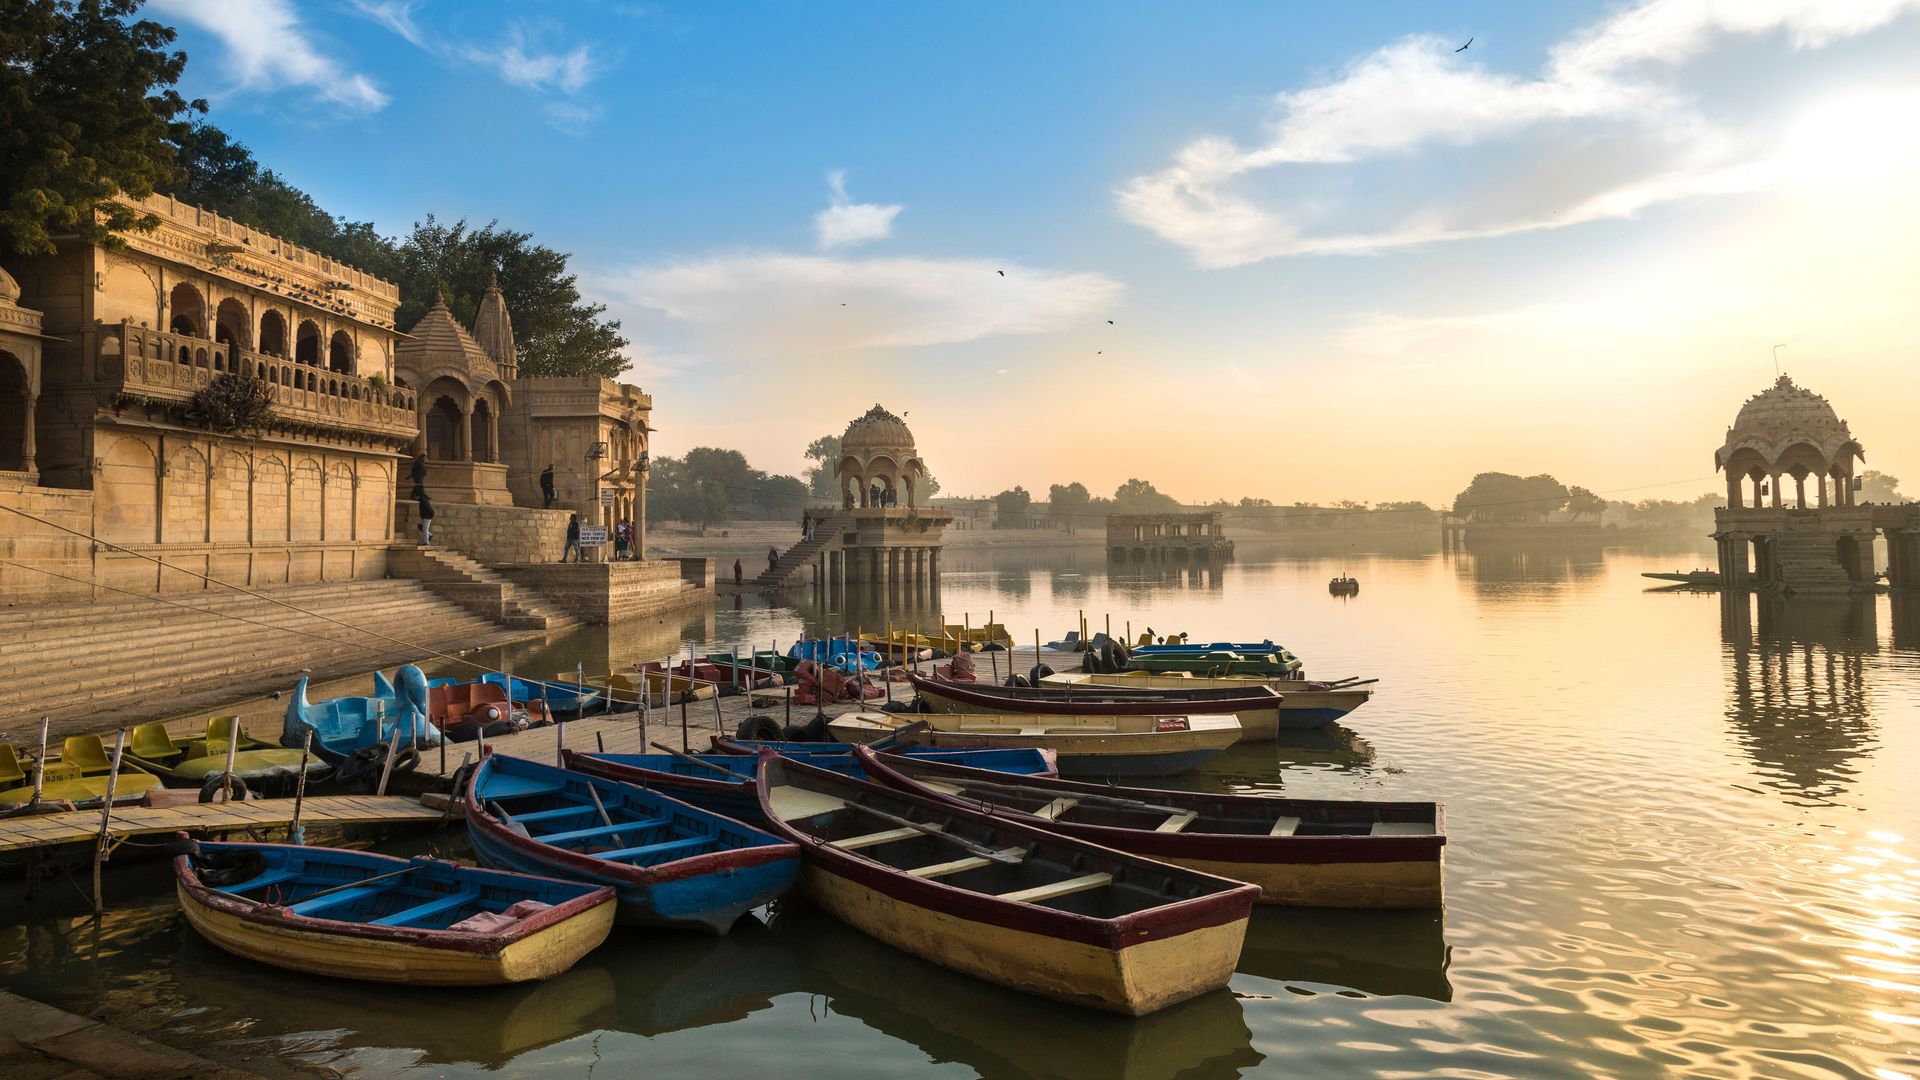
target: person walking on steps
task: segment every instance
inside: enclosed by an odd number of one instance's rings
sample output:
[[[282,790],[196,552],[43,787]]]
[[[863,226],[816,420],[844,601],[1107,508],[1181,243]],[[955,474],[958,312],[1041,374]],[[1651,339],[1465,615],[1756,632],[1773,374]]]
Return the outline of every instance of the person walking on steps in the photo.
[[[768,571],[777,570],[779,555],[777,548],[770,547],[768,553]]]
[[[569,555],[573,556],[573,561],[583,561],[580,544],[581,532],[579,517],[575,514],[571,516],[567,529],[565,545],[563,549],[562,563],[569,561]]]
[[[543,498],[543,508],[551,509],[555,500],[555,490],[553,472],[553,466],[549,463],[539,475],[540,490]]]
[[[423,452],[416,456],[412,464],[409,475],[413,485],[410,497],[416,500],[426,497],[424,482],[427,475],[427,455]]]
[[[422,539],[421,546],[431,546],[432,540],[432,525],[435,512],[427,495],[422,489],[417,496],[417,513]]]

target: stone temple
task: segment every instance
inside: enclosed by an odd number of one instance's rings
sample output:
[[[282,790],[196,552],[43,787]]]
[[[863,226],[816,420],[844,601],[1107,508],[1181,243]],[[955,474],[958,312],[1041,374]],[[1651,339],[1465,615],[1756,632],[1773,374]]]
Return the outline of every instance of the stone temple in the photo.
[[[1920,586],[1920,520],[1913,507],[1856,506],[1855,462],[1864,461],[1865,449],[1827,400],[1781,375],[1775,385],[1745,402],[1715,454],[1715,467],[1726,474],[1728,505],[1716,512],[1716,539],[1721,580],[1730,587],[1764,589],[1789,594],[1841,594],[1873,588],[1876,579],[1874,545],[1877,531],[1885,530],[1889,544],[1888,580],[1895,588]]]

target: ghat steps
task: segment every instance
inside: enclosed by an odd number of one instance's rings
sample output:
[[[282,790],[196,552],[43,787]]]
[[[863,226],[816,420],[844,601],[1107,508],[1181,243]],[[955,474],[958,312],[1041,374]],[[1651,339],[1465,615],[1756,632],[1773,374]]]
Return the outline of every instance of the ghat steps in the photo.
[[[517,629],[556,629],[577,624],[578,620],[560,613],[553,606],[474,559],[448,548],[395,545],[390,552],[391,573],[423,582],[436,593],[502,625]]]
[[[846,523],[838,519],[827,519],[816,523],[812,538],[801,541],[780,555],[776,566],[761,573],[752,583],[756,589],[773,590],[790,587],[795,584],[795,578],[815,562],[820,553],[840,538]]]

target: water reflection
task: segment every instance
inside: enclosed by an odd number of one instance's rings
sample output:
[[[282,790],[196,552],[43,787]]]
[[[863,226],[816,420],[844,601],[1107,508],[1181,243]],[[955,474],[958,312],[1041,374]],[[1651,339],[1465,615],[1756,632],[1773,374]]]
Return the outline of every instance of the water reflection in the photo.
[[[1861,760],[1877,746],[1865,657],[1877,650],[1877,598],[1871,596],[1833,599],[1783,598],[1727,592],[1720,597],[1723,652],[1728,675],[1727,717],[1733,722],[1737,739],[1756,765],[1762,784],[1812,804],[1833,804],[1858,774]]]
[[[1453,989],[1446,973],[1452,956],[1444,934],[1444,919],[1442,911],[1346,911],[1256,908],[1237,971],[1284,983],[1316,983],[1377,996],[1407,995],[1442,1001],[1452,1001]]]
[[[1476,596],[1490,600],[1509,599],[1532,595],[1535,590],[1515,586],[1590,582],[1600,576],[1604,566],[1602,549],[1596,545],[1562,545],[1540,544],[1522,546],[1481,544],[1467,550],[1454,550],[1448,555],[1457,576],[1473,585]]]

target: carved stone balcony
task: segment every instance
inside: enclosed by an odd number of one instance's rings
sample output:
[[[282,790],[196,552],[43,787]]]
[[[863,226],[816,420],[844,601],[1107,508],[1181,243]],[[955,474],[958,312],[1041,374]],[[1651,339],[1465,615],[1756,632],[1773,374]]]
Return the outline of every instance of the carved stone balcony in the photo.
[[[97,383],[108,393],[183,403],[220,373],[248,374],[273,385],[275,415],[291,428],[306,427],[385,439],[398,444],[410,443],[419,431],[415,395],[408,390],[374,384],[371,380],[196,337],[153,330],[126,322],[100,325]]]

